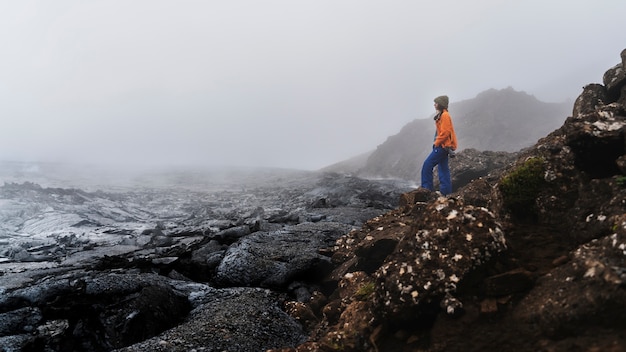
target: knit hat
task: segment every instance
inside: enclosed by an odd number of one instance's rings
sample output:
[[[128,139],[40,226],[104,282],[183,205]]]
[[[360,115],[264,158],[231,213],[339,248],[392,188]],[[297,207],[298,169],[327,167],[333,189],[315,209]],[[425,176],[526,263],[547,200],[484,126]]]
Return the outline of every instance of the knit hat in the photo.
[[[448,96],[444,95],[443,96],[439,96],[434,99],[435,104],[436,103],[443,108],[447,109],[448,108],[449,100]]]

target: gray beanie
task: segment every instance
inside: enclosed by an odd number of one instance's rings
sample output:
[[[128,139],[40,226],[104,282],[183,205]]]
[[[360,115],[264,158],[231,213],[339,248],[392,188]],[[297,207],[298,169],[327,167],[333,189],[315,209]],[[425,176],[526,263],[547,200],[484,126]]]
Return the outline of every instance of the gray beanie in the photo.
[[[438,104],[440,106],[446,109],[448,108],[449,100],[448,96],[444,95],[443,96],[439,96],[434,99],[434,102]]]

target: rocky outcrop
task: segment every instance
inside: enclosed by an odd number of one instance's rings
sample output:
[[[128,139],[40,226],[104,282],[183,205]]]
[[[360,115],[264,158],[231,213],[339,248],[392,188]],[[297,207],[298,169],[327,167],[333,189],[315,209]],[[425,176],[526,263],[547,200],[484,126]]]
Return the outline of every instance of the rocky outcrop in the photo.
[[[563,126],[520,153],[517,159],[506,169],[473,181],[450,197],[438,197],[423,189],[401,196],[401,207],[369,221],[359,230],[353,231],[338,240],[332,257],[336,268],[326,281],[337,284],[323,306],[318,301],[292,312],[299,321],[314,316],[309,340],[298,347],[279,351],[389,351],[418,350],[439,351],[626,350],[626,338],[623,334],[626,323],[626,222],[625,216],[626,178],[624,167],[626,119],[624,96],[626,59],[623,51],[622,62],[604,75],[604,84],[587,85]]]

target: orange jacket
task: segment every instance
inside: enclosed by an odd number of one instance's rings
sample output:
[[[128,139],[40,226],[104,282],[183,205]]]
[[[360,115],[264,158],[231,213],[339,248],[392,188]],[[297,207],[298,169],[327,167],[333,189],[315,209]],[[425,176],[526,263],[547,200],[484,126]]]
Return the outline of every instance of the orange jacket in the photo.
[[[447,110],[448,109],[444,109],[440,117],[436,121],[436,130],[437,132],[436,137],[433,143],[435,147],[443,147],[445,148],[450,147],[455,151],[457,147],[457,140],[453,125],[449,114]]]

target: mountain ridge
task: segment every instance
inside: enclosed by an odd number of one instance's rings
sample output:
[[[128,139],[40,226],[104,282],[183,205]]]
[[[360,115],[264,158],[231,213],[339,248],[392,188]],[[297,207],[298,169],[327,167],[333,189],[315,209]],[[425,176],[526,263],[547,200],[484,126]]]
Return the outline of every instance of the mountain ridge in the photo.
[[[542,102],[532,95],[508,87],[503,89],[490,89],[480,93],[474,98],[451,103],[449,110],[453,120],[459,143],[459,151],[467,149],[475,149],[480,151],[515,152],[530,146],[542,137],[561,126],[571,111],[571,103],[550,103]],[[365,177],[385,177],[409,180],[418,180],[423,161],[430,152],[435,128],[432,117],[415,119],[403,126],[397,134],[390,136],[374,150],[356,157],[326,167],[322,170],[355,174]],[[368,155],[366,160],[363,155]]]

